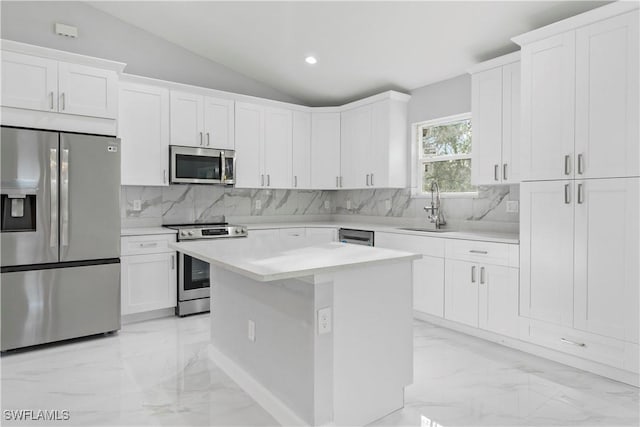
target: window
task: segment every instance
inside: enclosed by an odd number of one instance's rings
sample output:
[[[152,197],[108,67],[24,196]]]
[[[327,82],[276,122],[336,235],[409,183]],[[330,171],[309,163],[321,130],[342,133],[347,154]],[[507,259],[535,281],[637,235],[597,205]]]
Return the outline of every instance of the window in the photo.
[[[463,114],[416,124],[417,135],[418,181],[417,185],[419,193],[426,193],[430,192],[432,182],[436,180],[442,193],[475,193],[476,189],[471,183],[471,146],[472,134],[470,114]]]

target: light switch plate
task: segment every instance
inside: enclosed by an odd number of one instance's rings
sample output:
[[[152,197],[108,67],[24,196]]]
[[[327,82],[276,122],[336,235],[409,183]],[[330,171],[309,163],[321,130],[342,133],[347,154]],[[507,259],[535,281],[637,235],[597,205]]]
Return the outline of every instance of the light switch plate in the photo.
[[[325,200],[324,203],[324,208],[326,209],[330,209],[330,202],[329,200]]]
[[[261,200],[256,200],[255,203],[255,209],[257,210],[261,210]]]
[[[347,210],[351,210],[352,203],[351,200],[347,200],[346,203],[346,208]]]
[[[390,199],[386,199],[385,202],[385,209],[386,211],[390,211],[392,207],[391,202],[391,200]]]
[[[318,334],[320,335],[330,333],[332,329],[331,307],[326,307],[317,311],[317,315],[318,325]]]
[[[135,199],[137,200],[133,200],[133,211],[141,211],[142,209],[141,200],[139,199]]]
[[[506,212],[509,213],[518,213],[519,211],[519,202],[517,201],[507,201],[506,204]]]

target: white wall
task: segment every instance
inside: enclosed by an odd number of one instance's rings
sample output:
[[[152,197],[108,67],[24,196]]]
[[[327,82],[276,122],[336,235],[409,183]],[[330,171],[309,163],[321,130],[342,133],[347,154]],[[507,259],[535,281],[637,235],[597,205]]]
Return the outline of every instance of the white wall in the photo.
[[[213,61],[206,59],[81,2],[65,2],[51,1],[39,2],[2,0],[0,4],[1,38],[128,63],[124,72],[150,77],[289,102],[298,102],[296,99]],[[53,30],[55,23],[64,23],[78,27],[79,37],[74,39],[56,35]]]
[[[408,104],[408,124],[464,113],[471,112],[471,78],[469,74],[465,74],[454,78],[415,89],[410,92],[412,97]]]

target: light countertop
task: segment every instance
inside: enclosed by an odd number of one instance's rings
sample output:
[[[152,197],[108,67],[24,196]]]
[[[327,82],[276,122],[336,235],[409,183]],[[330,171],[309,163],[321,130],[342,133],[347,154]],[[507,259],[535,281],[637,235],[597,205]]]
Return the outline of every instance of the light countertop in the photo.
[[[335,242],[295,248],[275,247],[262,240],[244,239],[205,240],[175,243],[169,243],[170,247],[178,251],[258,281],[265,281],[302,277],[333,272],[338,270],[388,262],[409,261],[421,258],[422,255],[407,252],[340,243]]]
[[[155,226],[157,227],[143,227],[125,228],[121,229],[121,236],[149,235],[168,234],[176,234],[178,230],[175,230],[163,227]]]

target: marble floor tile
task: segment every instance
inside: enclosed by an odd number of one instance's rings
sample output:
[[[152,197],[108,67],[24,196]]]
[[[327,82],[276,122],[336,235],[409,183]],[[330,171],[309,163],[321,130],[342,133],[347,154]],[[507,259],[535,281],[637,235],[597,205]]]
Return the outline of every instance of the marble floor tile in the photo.
[[[41,348],[36,350],[4,354],[1,360],[1,409],[68,409],[71,416],[70,422],[57,421],[55,425],[199,426],[204,425],[266,426],[278,423],[207,358],[206,347],[209,341],[209,315],[199,315],[185,318],[168,318],[126,325],[118,334]],[[414,325],[414,383],[405,391],[405,407],[373,423],[377,426],[541,426],[556,425],[579,426],[637,426],[639,422],[639,389],[424,322],[416,321]],[[39,421],[14,422],[3,419],[2,425],[47,425]]]

